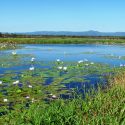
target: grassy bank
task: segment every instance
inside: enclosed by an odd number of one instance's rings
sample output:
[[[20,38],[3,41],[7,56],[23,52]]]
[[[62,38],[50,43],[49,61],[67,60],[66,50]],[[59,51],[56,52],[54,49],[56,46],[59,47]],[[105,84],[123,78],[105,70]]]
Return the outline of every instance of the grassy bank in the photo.
[[[54,100],[52,101],[47,104],[41,101],[41,102],[32,103],[29,108],[30,109],[27,109],[23,107],[18,107],[17,105],[17,109],[13,110],[10,111],[6,109],[8,113],[8,115],[3,115],[0,119],[0,124],[7,125],[36,125],[89,125],[87,124],[94,125],[120,125],[118,124],[124,125],[125,123],[125,73],[120,73],[116,75],[114,79],[110,81],[110,88],[106,88],[105,90],[98,89],[98,92],[93,92],[94,97],[88,96],[86,93],[86,97],[84,100],[80,97],[69,100],[64,100],[60,99]]]
[[[59,37],[55,38],[0,38],[0,43],[10,43],[10,42],[18,44],[88,44],[86,43],[91,44],[125,44],[125,40],[123,39],[104,39],[88,38],[68,38],[62,37]]]
[[[104,39],[100,38],[102,39],[90,38],[76,38],[60,37],[54,38],[56,37],[52,38],[54,37],[50,38],[52,37],[48,38],[0,38],[0,50],[13,49],[15,49],[17,44],[125,44],[125,39],[106,39],[106,38]]]

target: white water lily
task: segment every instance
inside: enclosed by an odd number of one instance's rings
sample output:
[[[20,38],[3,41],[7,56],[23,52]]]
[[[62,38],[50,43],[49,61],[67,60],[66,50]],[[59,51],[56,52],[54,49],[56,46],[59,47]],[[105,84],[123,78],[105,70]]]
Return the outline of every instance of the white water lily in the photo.
[[[90,64],[85,64],[85,66],[88,66]]]
[[[1,84],[4,82],[0,81],[0,85]]]
[[[35,100],[33,97],[31,102],[33,102],[31,103],[35,102]]]
[[[59,71],[60,70],[64,68],[61,66],[58,67]]]
[[[28,85],[29,88],[32,88],[32,85]]]
[[[16,81],[12,83],[14,84],[14,85],[19,83],[19,80]]]
[[[52,98],[55,99],[58,97],[56,95],[52,95]]]
[[[63,67],[63,70],[67,70],[67,67]]]
[[[58,59],[55,61],[59,62],[62,60]]]
[[[33,71],[35,68],[33,66],[28,69],[31,71]]]
[[[93,65],[95,63],[93,62],[89,63]]]
[[[121,64],[120,63],[120,67],[123,67],[125,65]]]
[[[3,99],[4,102],[8,102],[8,99]]]
[[[29,99],[31,97],[27,96],[26,95],[26,99]]]
[[[31,58],[31,62],[34,62],[35,58],[33,58],[35,57]]]
[[[79,60],[78,63],[83,63],[83,60]]]
[[[14,51],[13,50],[12,55],[15,55],[18,54]]]

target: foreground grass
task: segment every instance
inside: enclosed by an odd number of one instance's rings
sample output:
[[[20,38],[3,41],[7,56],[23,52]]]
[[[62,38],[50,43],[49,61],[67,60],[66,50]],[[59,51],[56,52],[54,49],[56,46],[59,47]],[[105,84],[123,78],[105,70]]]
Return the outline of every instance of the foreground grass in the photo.
[[[91,92],[92,97],[88,94],[86,94],[86,96],[84,100],[80,97],[72,99],[66,100],[61,99],[53,100],[48,104],[41,101],[39,102],[35,102],[30,105],[29,110],[24,107],[18,107],[14,110],[10,111],[6,109],[8,113],[8,115],[3,115],[0,119],[0,124],[7,125],[89,125],[87,124],[94,125],[120,125],[118,124],[124,125],[125,123],[125,73],[120,73],[114,78],[114,80],[109,82],[113,83],[107,88],[103,90],[98,88],[98,92]]]

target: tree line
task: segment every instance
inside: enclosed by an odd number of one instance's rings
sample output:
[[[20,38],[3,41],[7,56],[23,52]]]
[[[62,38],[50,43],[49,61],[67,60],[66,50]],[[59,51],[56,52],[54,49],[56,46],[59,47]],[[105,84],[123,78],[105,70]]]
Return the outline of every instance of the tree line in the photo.
[[[125,36],[75,36],[61,35],[31,35],[23,34],[9,33],[4,33],[0,32],[0,38],[55,38],[53,37],[57,38],[57,37],[61,38],[59,37],[64,38],[88,38],[103,39],[125,39]]]

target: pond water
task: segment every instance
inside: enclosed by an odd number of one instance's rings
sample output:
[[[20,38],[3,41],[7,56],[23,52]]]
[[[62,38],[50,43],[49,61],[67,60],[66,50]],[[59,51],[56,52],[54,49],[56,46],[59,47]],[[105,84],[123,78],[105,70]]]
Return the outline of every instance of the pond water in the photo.
[[[0,81],[4,81],[2,82],[6,85],[5,86],[12,85],[14,81],[19,80],[19,84],[21,84],[21,88],[23,86],[27,86],[31,85],[35,87],[39,88],[38,86],[42,85],[48,87],[46,88],[42,87],[45,91],[45,93],[60,93],[57,95],[66,95],[63,93],[68,93],[66,89],[76,88],[81,89],[81,87],[86,86],[87,88],[91,87],[88,85],[93,85],[98,86],[96,85],[100,82],[105,84],[107,82],[105,78],[108,75],[113,73],[112,69],[117,68],[124,67],[125,61],[125,46],[121,45],[107,45],[85,44],[57,44],[52,44],[54,45],[48,44],[27,44],[23,45],[20,45],[21,47],[15,50],[8,50],[0,51]],[[35,68],[35,70],[33,71],[29,71],[30,66]],[[4,90],[6,87],[3,87],[2,91],[9,93],[8,90]],[[31,62],[31,58],[35,57],[35,62]],[[13,56],[12,53],[14,51],[17,53],[16,56]],[[22,88],[16,91],[18,92],[23,91]],[[56,59],[60,59],[62,61],[57,62]],[[82,63],[78,63],[79,60],[82,60]],[[30,90],[25,90],[26,88],[25,89],[24,87],[25,93]],[[66,67],[66,70],[62,68]],[[61,69],[59,68],[62,67]]]
[[[59,59],[63,61],[77,61],[87,59],[90,61],[103,63],[112,65],[113,66],[118,66],[121,64],[125,63],[125,46],[121,45],[102,45],[84,44],[64,44],[59,45],[55,44],[53,45],[47,44],[49,45],[45,44],[44,45],[40,44],[29,44],[31,45],[25,44],[27,45],[21,45],[24,47],[15,51],[19,54],[30,54],[34,55],[37,60],[40,61],[54,61],[57,59]],[[6,53],[10,53],[14,50],[10,50],[8,51],[3,51]],[[3,52],[2,54],[4,54]]]

